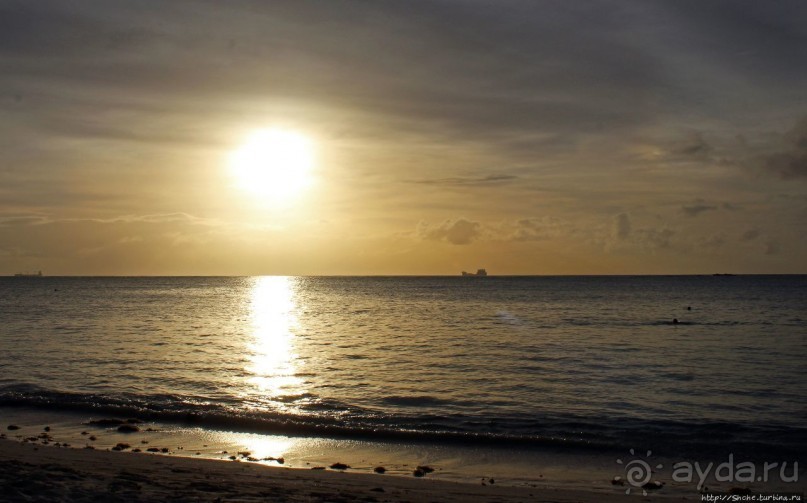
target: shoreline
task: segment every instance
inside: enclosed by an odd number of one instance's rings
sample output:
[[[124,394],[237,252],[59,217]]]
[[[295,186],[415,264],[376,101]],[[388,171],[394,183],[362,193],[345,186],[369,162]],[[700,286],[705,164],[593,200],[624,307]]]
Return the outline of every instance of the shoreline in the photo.
[[[151,454],[37,445],[5,439],[0,441],[0,490],[5,501],[165,501],[169,500],[194,501],[254,501],[305,502],[318,501],[341,502],[365,501],[370,502],[470,502],[497,501],[503,503],[528,501],[577,502],[600,502],[635,501],[635,497],[624,494],[565,489],[535,488],[475,484],[420,478],[320,470],[271,467],[258,464]]]
[[[148,492],[155,487],[176,487],[183,482],[192,496],[182,495],[183,500],[215,501],[217,497],[251,501],[244,495],[262,495],[259,479],[239,480],[244,473],[272,473],[271,484],[278,484],[278,501],[490,501],[604,501],[633,501],[643,490],[625,483],[613,483],[615,477],[625,478],[627,457],[595,456],[590,453],[448,446],[437,444],[407,442],[391,443],[215,430],[122,418],[0,406],[0,495],[15,493],[19,480],[39,480],[42,484],[27,485],[16,501],[75,501],[67,495],[89,484],[90,495],[110,497],[109,487],[130,486],[144,493],[126,496],[125,501],[170,499],[168,495]],[[668,471],[653,475],[660,485],[647,492],[653,498],[701,501],[696,484],[671,481]],[[223,483],[210,488],[208,479],[193,479],[218,496],[202,499],[188,481],[175,481],[173,473],[214,473]],[[751,484],[754,491],[804,491],[803,482],[794,484]],[[332,493],[312,496],[293,484],[305,479],[315,486],[322,485],[321,476]],[[709,490],[724,491],[748,485],[719,483],[709,480]],[[64,487],[58,495],[45,487],[53,482]],[[424,465],[434,470],[416,475],[415,471]],[[669,468],[672,459],[653,458]],[[347,490],[353,499],[335,498]],[[244,491],[233,493],[233,488],[244,485]],[[338,484],[349,479],[347,488]],[[333,468],[340,463],[347,469]]]
[[[360,439],[303,436],[209,429],[188,425],[134,420],[135,432],[121,433],[111,416],[65,412],[47,411],[16,407],[0,407],[0,438],[46,446],[52,445],[112,451],[120,442],[129,446],[123,450],[137,452],[155,451],[162,455],[226,461],[236,460],[263,465],[307,469],[344,463],[350,466],[350,472],[372,474],[377,466],[384,466],[386,476],[411,478],[416,467],[424,465],[434,468],[427,478],[474,484],[493,478],[499,485],[546,488],[612,490],[610,482],[621,467],[614,466],[614,457],[574,451],[518,449],[496,446],[477,446],[416,442],[389,442]],[[125,422],[125,418],[116,416],[116,421]],[[16,429],[5,430],[12,423]]]

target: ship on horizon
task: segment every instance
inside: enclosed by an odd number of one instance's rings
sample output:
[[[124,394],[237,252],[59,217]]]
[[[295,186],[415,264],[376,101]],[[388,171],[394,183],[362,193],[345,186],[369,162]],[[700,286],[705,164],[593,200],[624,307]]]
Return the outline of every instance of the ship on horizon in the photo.
[[[40,270],[35,273],[25,272],[14,273],[14,277],[42,277],[43,275],[41,270]]]
[[[476,273],[471,273],[466,271],[462,271],[462,276],[466,276],[483,277],[488,275],[486,270],[484,269],[478,269]]]

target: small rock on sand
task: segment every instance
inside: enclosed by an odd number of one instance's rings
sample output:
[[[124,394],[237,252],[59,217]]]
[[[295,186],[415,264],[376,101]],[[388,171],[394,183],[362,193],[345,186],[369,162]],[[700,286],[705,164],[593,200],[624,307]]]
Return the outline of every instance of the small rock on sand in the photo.
[[[315,466],[310,469],[312,470],[324,470],[327,468],[323,466]]]
[[[386,472],[386,468],[382,466],[378,466],[374,468],[374,472],[379,474],[383,474]]]
[[[664,485],[664,482],[655,481],[651,481],[646,483],[641,487],[645,490],[651,490],[649,491],[661,489]]]
[[[425,472],[419,468],[418,468],[413,471],[413,475],[416,477],[423,477],[425,474]]]
[[[12,424],[7,426],[7,430],[19,430],[20,428],[19,426]]]
[[[339,462],[333,464],[329,467],[332,469],[341,470],[345,470],[349,468],[350,468],[350,466],[346,464]]]
[[[139,432],[140,428],[131,424],[123,424],[119,426],[118,425],[117,431],[123,433],[130,433]]]
[[[419,465],[418,467],[417,465],[417,469],[422,471],[425,474],[434,472],[434,468],[431,467],[426,465]]]
[[[155,447],[151,447],[147,449],[147,452],[160,452],[160,449]]]

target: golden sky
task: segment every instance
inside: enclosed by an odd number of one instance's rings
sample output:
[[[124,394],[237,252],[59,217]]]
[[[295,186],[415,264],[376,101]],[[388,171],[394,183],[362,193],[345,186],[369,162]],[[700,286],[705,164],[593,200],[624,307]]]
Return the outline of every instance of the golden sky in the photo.
[[[798,2],[635,0],[579,2],[551,1],[145,1],[0,1],[0,274],[37,270],[52,275],[454,274],[483,267],[493,274],[807,273],[807,24],[807,3]],[[271,173],[234,177],[233,157],[262,132],[281,133],[280,146],[302,141],[310,161],[304,179],[294,178],[300,159],[270,160],[281,147],[261,146],[253,171],[265,161]]]

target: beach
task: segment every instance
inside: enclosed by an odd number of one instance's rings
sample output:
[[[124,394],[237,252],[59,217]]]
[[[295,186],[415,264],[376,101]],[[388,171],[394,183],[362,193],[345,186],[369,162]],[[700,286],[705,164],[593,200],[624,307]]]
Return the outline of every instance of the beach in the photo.
[[[591,502],[636,501],[636,496],[574,490],[498,486],[490,482],[475,484],[416,478],[344,472],[330,469],[322,470],[269,467],[247,462],[220,461],[145,453],[115,452],[102,450],[38,445],[7,439],[0,441],[0,500],[8,501],[195,501],[352,502],[356,501],[377,502],[523,502]]]
[[[0,282],[0,343],[0,437],[4,437],[4,493],[20,500],[96,500],[112,487],[132,492],[120,500],[203,499],[258,499],[270,481],[277,500],[473,501],[469,495],[499,501],[600,501],[627,496],[700,500],[700,491],[804,491],[807,432],[804,427],[803,277],[492,277],[469,285],[463,277],[8,278]],[[688,477],[675,466],[693,467]],[[737,475],[725,478],[718,465]]]

